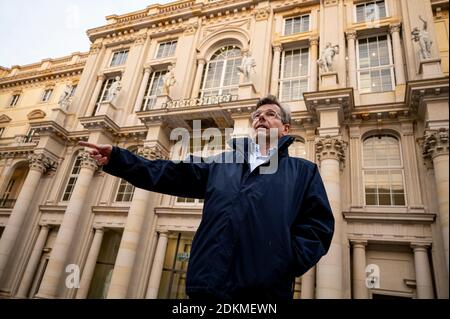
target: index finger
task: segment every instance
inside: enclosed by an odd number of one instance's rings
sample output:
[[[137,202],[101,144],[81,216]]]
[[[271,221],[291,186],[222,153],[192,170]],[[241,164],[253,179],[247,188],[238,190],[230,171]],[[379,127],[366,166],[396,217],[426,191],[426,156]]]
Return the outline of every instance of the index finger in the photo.
[[[98,149],[98,145],[83,141],[79,141],[78,144],[78,145],[88,147],[95,149]]]

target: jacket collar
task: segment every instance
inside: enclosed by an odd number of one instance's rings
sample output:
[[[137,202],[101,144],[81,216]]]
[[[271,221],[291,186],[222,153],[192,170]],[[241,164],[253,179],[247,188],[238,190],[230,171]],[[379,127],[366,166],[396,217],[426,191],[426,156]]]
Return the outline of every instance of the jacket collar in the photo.
[[[242,137],[240,138],[233,138],[228,141],[228,143],[238,155],[244,156],[245,161],[248,162],[249,152],[249,148],[254,146],[253,140],[248,137]],[[285,135],[278,140],[278,156],[282,157],[288,155],[288,147],[294,142],[295,138],[289,135]]]

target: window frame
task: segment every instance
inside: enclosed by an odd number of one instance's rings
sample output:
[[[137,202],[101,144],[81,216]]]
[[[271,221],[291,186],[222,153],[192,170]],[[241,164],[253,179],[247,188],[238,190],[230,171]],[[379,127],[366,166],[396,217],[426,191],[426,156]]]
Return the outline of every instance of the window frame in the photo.
[[[53,95],[54,89],[55,88],[45,88],[41,96],[40,102],[43,103],[49,103]]]
[[[229,95],[233,95],[238,93],[239,85],[240,83],[233,85],[224,86],[226,71],[228,64],[230,60],[242,59],[243,57],[241,48],[237,46],[231,45],[224,45],[218,49],[214,51],[214,52],[208,62],[207,62],[203,71],[201,82],[201,87],[199,92],[200,98],[208,97],[213,96],[222,96],[224,90],[232,90],[230,91],[236,90],[235,94],[229,93]],[[221,71],[221,75],[218,87],[212,88],[205,88],[206,82],[206,78],[208,74],[208,70],[211,62],[216,62],[219,61],[224,61]],[[225,48],[234,47],[233,49],[239,49],[241,56],[238,58],[234,57],[229,59],[217,60],[212,60],[213,56],[218,52],[225,47]],[[205,91],[214,91],[216,90],[219,92],[215,95],[205,95]],[[241,64],[239,62],[238,66]],[[231,81],[232,83],[232,76]]]
[[[385,17],[378,17],[378,19],[372,21],[378,21],[385,18],[390,17],[390,14],[387,2],[386,0],[369,0],[358,3],[355,3],[353,7],[353,22],[356,23],[364,23],[371,22],[371,20],[367,20],[359,21],[357,19],[357,7],[362,5],[366,5],[365,6],[369,3],[374,3],[383,1],[384,2],[386,15]]]
[[[95,114],[96,114],[100,104],[107,101],[106,100],[105,98],[109,95],[109,91],[110,87],[115,80],[115,76],[111,76],[106,78],[105,78],[102,84],[100,92],[97,98],[93,112],[91,116],[95,116]],[[118,75],[120,78],[120,82],[122,79],[122,75]]]
[[[152,71],[149,77],[149,79],[146,85],[146,87],[143,99],[141,103],[140,111],[145,111],[153,109],[153,108],[156,104],[156,99],[159,94],[153,95],[148,95],[153,87],[154,82],[157,77],[158,76],[155,75],[160,74],[158,80],[159,81],[169,72],[166,68],[165,70],[156,70]],[[156,87],[156,92],[162,93],[162,85],[161,86],[160,88]]]
[[[8,107],[12,108],[17,106],[21,96],[21,93],[13,93],[11,97],[9,104],[8,102]]]
[[[288,36],[301,33],[310,32],[311,30],[311,13],[304,13],[306,14],[301,14],[293,16],[285,17],[283,19],[282,35],[284,36]],[[308,21],[308,29],[304,31],[295,32],[289,33],[291,34],[286,34],[286,21],[290,19],[301,18],[301,19],[306,16],[308,16],[309,20]],[[301,23],[300,24],[301,26]]]
[[[171,39],[173,40],[162,41],[158,43],[157,47],[155,52],[154,59],[162,59],[172,57],[176,55],[176,51],[178,47],[178,39]],[[167,55],[158,56],[160,49],[162,45],[170,45],[170,47]],[[163,49],[163,54],[165,51],[165,49]],[[174,44],[174,48],[172,47]]]
[[[287,100],[283,100],[283,89],[282,83],[286,80],[284,76],[285,60],[285,56],[288,51],[300,50],[300,58],[303,49],[308,49],[308,59],[307,57],[308,65],[308,71],[307,75],[302,76],[302,75],[295,77],[290,77],[288,81],[292,81],[297,79],[300,81],[306,78],[307,80],[307,87],[305,92],[310,92],[311,80],[311,51],[308,46],[304,45],[305,46],[299,46],[292,48],[282,50],[281,55],[280,69],[278,83],[278,95],[281,102],[288,102],[299,101],[293,99]],[[304,95],[300,94],[299,100],[302,101]],[[301,63],[301,57],[300,60]]]
[[[64,188],[63,187],[62,193],[60,199],[61,202],[65,203],[70,202],[71,197],[75,188],[81,169],[82,160],[80,156],[81,149],[77,151],[76,150],[75,155],[73,161],[67,176]],[[71,189],[67,199],[64,199],[68,190],[69,183],[71,178],[74,178],[73,185]],[[79,161],[79,168],[78,168],[76,173],[73,173],[73,172],[78,161]]]
[[[395,77],[395,68],[392,49],[392,44],[390,34],[386,33],[378,33],[359,38],[358,36],[356,43],[356,70],[357,74],[358,90],[360,94],[369,94],[389,92],[395,91],[396,86]],[[387,39],[389,59],[390,64],[388,65],[373,67],[369,67],[364,69],[360,69],[359,40],[366,40],[377,36],[377,47],[379,47],[378,42],[379,44],[378,37],[386,35]],[[377,70],[387,69],[388,68],[390,69],[391,81],[392,86],[390,90],[386,91],[379,91],[361,92],[361,78],[360,73],[366,71],[370,72]]]
[[[112,52],[111,59],[109,65],[110,68],[120,67],[121,66],[126,65],[130,49],[128,48],[124,49],[119,49]],[[120,64],[115,64],[113,65],[114,60],[115,62],[115,56],[118,55],[119,55],[119,58],[116,60],[120,62]],[[120,55],[121,53],[122,55],[121,57]]]
[[[390,208],[407,207],[408,205],[407,191],[406,187],[405,172],[405,168],[402,149],[401,140],[399,137],[393,134],[385,133],[378,134],[374,134],[366,135],[361,141],[361,164],[362,176],[363,188],[364,206],[374,208],[372,207]],[[384,170],[388,171],[390,177],[390,171],[394,171],[397,170],[401,171],[404,201],[404,205],[382,205],[378,204],[372,205],[368,205],[366,199],[366,171],[379,171]],[[400,166],[380,166],[366,167],[364,159],[364,143],[367,139],[372,138],[378,137],[380,136],[386,136],[391,137],[397,140],[399,153],[400,162]],[[392,197],[394,193],[390,192],[391,202],[392,204]],[[392,185],[389,183],[390,189],[392,189]],[[376,195],[379,196],[378,189]],[[379,198],[377,200],[379,203]]]

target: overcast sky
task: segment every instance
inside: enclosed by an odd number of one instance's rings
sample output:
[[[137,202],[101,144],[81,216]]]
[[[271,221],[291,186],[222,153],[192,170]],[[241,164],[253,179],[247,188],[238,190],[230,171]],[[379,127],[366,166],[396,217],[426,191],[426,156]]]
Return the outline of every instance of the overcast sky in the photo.
[[[23,65],[37,62],[47,58],[56,58],[69,55],[74,52],[85,52],[89,50],[90,42],[86,34],[87,29],[98,27],[106,24],[106,16],[114,14],[122,14],[143,9],[152,4],[158,3],[165,4],[175,0],[48,0],[0,0],[0,65],[9,68],[14,65]]]

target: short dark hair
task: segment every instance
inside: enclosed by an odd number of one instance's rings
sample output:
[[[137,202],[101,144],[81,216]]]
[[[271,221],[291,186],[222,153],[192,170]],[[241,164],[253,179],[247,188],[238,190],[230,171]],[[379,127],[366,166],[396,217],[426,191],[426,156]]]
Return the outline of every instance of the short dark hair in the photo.
[[[264,97],[263,97],[257,102],[256,109],[264,105],[271,104],[277,105],[280,108],[281,112],[281,119],[283,124],[291,124],[291,113],[289,109],[285,106],[282,105],[279,101],[276,96],[272,95],[268,95]]]

